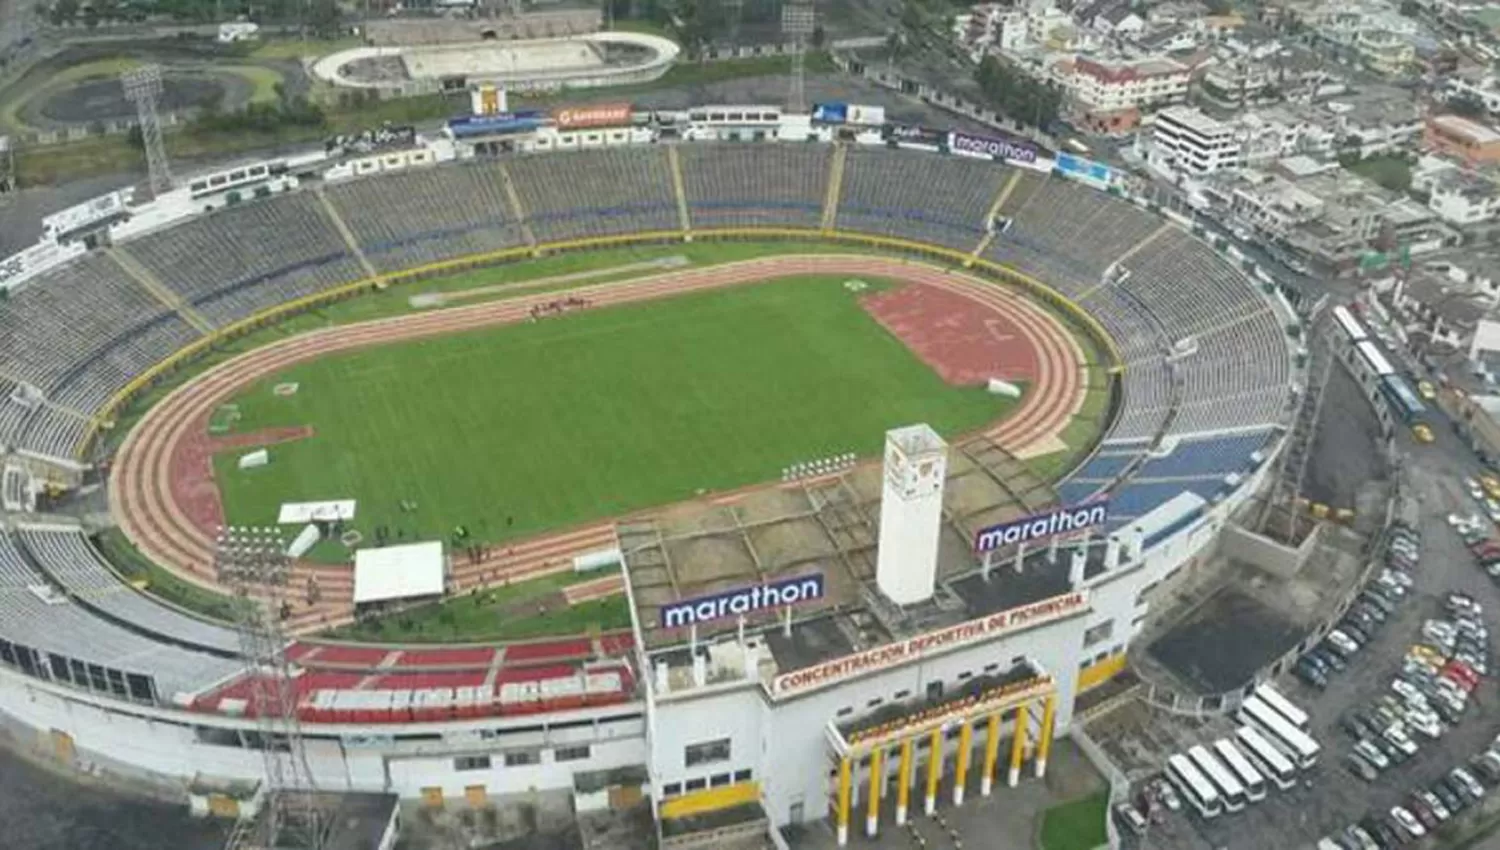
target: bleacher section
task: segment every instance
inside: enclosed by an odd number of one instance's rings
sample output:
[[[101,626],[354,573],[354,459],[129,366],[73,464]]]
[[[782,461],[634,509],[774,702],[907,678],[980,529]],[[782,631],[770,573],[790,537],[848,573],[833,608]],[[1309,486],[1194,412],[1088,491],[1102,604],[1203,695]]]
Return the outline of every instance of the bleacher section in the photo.
[[[1217,256],[1210,247],[1181,230],[1173,229],[1162,234],[1129,258],[1125,266],[1131,274],[1124,284],[1152,313],[1162,318],[1176,339],[1204,332],[1226,321],[1269,309],[1241,274],[1228,263]]]
[[[147,269],[217,326],[224,326],[281,303],[365,276],[312,195],[294,194],[232,206],[128,244],[129,250]]]
[[[533,234],[542,242],[625,233],[679,230],[679,224],[670,168],[664,150],[653,146],[536,154],[507,164]]]
[[[780,144],[720,143],[711,145],[685,145],[679,150],[685,190],[694,228],[788,225],[815,228],[820,226],[832,148],[821,144]]]
[[[19,531],[20,543],[26,547],[37,565],[71,595],[113,617],[138,629],[186,645],[207,648],[221,653],[238,654],[240,647],[237,633],[229,627],[213,624],[166,606],[126,585],[103,562],[101,557],[81,532],[22,527]]]
[[[1117,522],[1140,516],[1185,490],[1194,492],[1211,501],[1231,488],[1229,476],[1250,474],[1256,467],[1255,453],[1265,448],[1275,435],[1274,429],[1261,429],[1190,439],[1168,439],[1164,444],[1170,451],[1147,456],[1125,484],[1112,491],[1112,520]],[[1144,445],[1106,446],[1059,489],[1064,497],[1096,492],[1144,453]]]
[[[836,223],[839,228],[927,241],[964,251],[972,250],[986,231],[985,215],[1011,171],[988,162],[961,157],[914,156],[909,153],[882,148],[853,147],[847,154]]]
[[[411,170],[346,181],[328,186],[325,191],[373,264],[382,271],[389,272],[468,255],[501,250],[524,244],[523,236],[509,207],[499,169],[490,163],[465,163],[448,166]]]
[[[129,698],[151,700],[126,678],[145,676],[154,677],[157,698],[168,702],[174,694],[193,691],[234,674],[240,663],[153,640],[107,621],[66,600],[51,604],[31,588],[49,588],[47,581],[28,564],[11,533],[0,532],[0,642],[0,659],[8,653],[23,660],[11,661],[24,669],[28,666],[57,681],[85,681],[84,687]],[[34,649],[38,655],[28,657],[19,647]]]

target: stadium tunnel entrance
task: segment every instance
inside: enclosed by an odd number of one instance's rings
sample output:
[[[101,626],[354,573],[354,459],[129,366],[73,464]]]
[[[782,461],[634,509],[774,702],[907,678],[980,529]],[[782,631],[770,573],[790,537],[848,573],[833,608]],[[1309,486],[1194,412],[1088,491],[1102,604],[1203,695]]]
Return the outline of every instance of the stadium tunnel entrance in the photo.
[[[878,836],[884,810],[889,807],[895,826],[904,826],[909,816],[913,786],[920,783],[923,811],[930,815],[936,810],[941,790],[951,793],[952,806],[962,806],[971,778],[971,767],[978,763],[978,791],[982,798],[992,794],[1002,743],[1008,737],[1006,786],[1017,786],[1028,757],[1038,778],[1044,778],[1054,733],[1058,691],[1052,677],[1025,666],[995,676],[975,677],[954,693],[942,696],[940,688],[922,698],[887,706],[856,721],[827,726],[829,774],[834,780],[829,807],[840,847],[848,844],[850,819],[861,806],[865,809],[865,835]]]

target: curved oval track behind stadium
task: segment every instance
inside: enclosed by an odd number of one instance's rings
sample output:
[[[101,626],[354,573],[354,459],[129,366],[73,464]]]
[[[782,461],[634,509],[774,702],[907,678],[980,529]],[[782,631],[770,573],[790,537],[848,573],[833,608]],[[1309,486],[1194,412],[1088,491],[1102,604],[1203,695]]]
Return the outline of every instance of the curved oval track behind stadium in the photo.
[[[533,305],[574,294],[600,307],[800,275],[861,275],[935,287],[964,296],[978,307],[1006,317],[1036,354],[1037,376],[1021,405],[981,434],[1014,454],[1024,454],[1033,443],[1054,440],[1084,403],[1086,357],[1076,338],[1058,319],[1018,291],[973,276],[911,260],[875,256],[830,254],[778,256],[638,278],[316,330],[258,348],[226,361],[174,390],[144,415],[117,451],[109,484],[112,509],[123,531],[148,557],[188,579],[213,588],[213,518],[185,509],[179,472],[187,436],[207,428],[207,419],[217,406],[248,385],[292,365],[342,351],[525,321]],[[510,544],[478,565],[454,566],[459,588],[522,578],[548,570],[580,553],[613,545],[613,521],[603,521]],[[316,573],[325,600],[296,616],[294,631],[345,623],[352,589],[352,567],[298,563],[294,583]]]

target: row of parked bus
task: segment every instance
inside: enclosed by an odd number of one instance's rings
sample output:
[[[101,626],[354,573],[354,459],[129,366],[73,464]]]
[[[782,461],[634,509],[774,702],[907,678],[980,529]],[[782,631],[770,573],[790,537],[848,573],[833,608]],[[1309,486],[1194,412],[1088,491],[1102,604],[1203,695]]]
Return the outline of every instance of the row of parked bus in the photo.
[[[1166,767],[1166,779],[1202,818],[1214,818],[1226,812],[1233,813],[1265,798],[1271,784],[1282,790],[1294,788],[1299,774],[1316,766],[1320,748],[1307,732],[1309,716],[1267,683],[1259,687],[1241,706],[1235,718],[1242,724],[1232,737],[1216,740],[1209,746],[1194,746],[1185,753],[1169,757]]]

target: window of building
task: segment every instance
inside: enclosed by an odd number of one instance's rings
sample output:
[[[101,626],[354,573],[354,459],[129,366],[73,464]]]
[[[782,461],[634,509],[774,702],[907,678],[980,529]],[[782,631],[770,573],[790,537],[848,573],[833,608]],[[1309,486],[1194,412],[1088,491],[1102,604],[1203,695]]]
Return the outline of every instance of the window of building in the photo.
[[[714,788],[726,786],[731,783],[731,773],[723,773],[711,776],[709,782],[710,787]]]
[[[875,698],[867,702],[867,708],[873,708],[877,707],[883,703],[883,699],[879,698]]]
[[[491,757],[488,755],[472,755],[470,756],[459,756],[454,759],[454,771],[486,770],[491,768]]]
[[[731,751],[730,739],[724,738],[701,743],[688,745],[685,749],[685,765],[689,767],[721,761],[729,760]]]
[[[690,792],[706,789],[707,780],[702,778],[688,780],[685,784],[685,791]]]
[[[752,772],[749,768],[736,771],[733,775],[733,782],[738,783],[747,782],[751,780],[752,776]]]
[[[926,695],[928,700],[936,700],[941,698],[943,693],[943,683],[940,681],[929,683],[926,688]]]
[[[589,758],[591,754],[590,746],[585,745],[565,747],[559,747],[554,750],[554,760],[560,762],[580,760],[584,760]]]
[[[505,754],[505,766],[510,767],[533,765],[540,763],[540,755],[539,751],[533,750],[524,750],[520,751],[510,751]]]
[[[678,782],[663,784],[662,789],[663,797],[670,797],[682,794],[682,784]]]
[[[852,713],[853,709],[847,706],[841,708],[836,711],[836,716],[841,717],[847,716]]]
[[[957,678],[961,681],[971,678],[973,674],[969,671],[963,671],[958,674]]]
[[[998,670],[999,664],[992,661],[992,663],[985,665],[983,669],[984,673],[992,673]]]
[[[910,690],[900,690],[894,695],[893,699],[897,701],[904,700],[911,696]]]
[[[1092,646],[1102,641],[1112,638],[1113,632],[1114,620],[1112,619],[1096,625],[1086,630],[1083,637],[1083,642],[1085,647]]]

